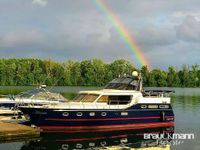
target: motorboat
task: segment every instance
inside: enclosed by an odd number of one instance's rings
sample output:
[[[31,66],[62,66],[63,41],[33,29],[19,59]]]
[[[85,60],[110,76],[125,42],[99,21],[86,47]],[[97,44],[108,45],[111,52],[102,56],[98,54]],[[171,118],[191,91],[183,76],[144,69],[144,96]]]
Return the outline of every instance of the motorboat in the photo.
[[[173,126],[174,124],[174,115],[172,107],[170,103],[170,95],[175,91],[159,90],[144,90],[142,84],[142,79],[141,74],[133,71],[132,75],[125,75],[115,79],[108,83],[103,89],[91,91],[80,91],[78,95],[72,100],[65,103],[59,103],[55,105],[39,106],[20,106],[19,109],[29,118],[31,123],[40,128],[44,130],[42,131],[48,130],[51,132],[60,131],[68,133],[75,132],[106,132],[118,130],[140,129],[147,128],[153,128]]]
[[[46,85],[41,85],[40,87],[29,90],[28,91],[22,92],[17,95],[5,95],[1,98],[0,99],[0,113],[1,115],[12,114],[17,111],[19,106],[42,106],[50,104],[55,105],[53,104],[57,104],[61,102],[65,102],[68,100],[61,95],[62,94],[50,92],[46,87]]]

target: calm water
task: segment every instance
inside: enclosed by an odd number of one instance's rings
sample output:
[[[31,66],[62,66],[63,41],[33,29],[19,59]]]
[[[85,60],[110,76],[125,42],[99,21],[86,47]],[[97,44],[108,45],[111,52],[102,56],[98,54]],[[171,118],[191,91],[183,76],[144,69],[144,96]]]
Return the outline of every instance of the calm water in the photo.
[[[150,130],[126,131],[122,132],[102,133],[96,133],[74,134],[66,134],[62,133],[58,134],[42,134],[40,138],[32,140],[15,142],[5,143],[0,144],[0,149],[15,150],[47,150],[51,149],[53,150],[82,149],[124,149],[159,150],[200,150],[200,88],[170,88],[176,92],[172,97],[172,103],[175,115],[175,128],[167,128]],[[165,132],[169,133],[174,131],[177,133],[194,133],[194,139],[190,140],[180,140],[166,141],[162,141],[158,143],[154,140],[144,140],[142,134],[142,133],[155,132]],[[62,93],[66,98],[71,98],[80,90],[85,90],[98,89],[95,87],[55,87],[51,89],[53,91]],[[0,94],[6,94],[11,93],[16,94],[22,91],[33,88],[34,87],[0,87]]]

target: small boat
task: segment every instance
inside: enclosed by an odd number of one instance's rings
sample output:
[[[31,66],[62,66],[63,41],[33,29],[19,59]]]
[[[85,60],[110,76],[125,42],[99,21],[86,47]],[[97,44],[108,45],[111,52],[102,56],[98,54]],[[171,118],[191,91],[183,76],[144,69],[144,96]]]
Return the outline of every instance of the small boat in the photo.
[[[65,103],[53,105],[44,106],[20,106],[19,109],[29,118],[31,123],[40,128],[44,131],[49,129],[49,132],[62,131],[69,133],[74,132],[107,132],[117,130],[123,130],[136,129],[151,128],[166,127],[174,125],[174,115],[172,107],[171,107],[169,94],[173,93],[173,91],[151,90],[143,90],[142,84],[142,80],[141,76],[137,72],[133,72],[131,76],[126,75],[115,79],[107,84],[104,89],[93,91],[80,91],[78,95],[71,101]]]
[[[67,101],[61,94],[57,93],[49,92],[51,91],[47,90],[46,85],[41,85],[40,87],[30,90],[23,92],[15,96],[13,95],[5,95],[1,98],[0,99],[0,115],[10,115],[19,111],[18,108],[18,106],[42,106],[50,104],[57,104],[61,102],[65,102]]]

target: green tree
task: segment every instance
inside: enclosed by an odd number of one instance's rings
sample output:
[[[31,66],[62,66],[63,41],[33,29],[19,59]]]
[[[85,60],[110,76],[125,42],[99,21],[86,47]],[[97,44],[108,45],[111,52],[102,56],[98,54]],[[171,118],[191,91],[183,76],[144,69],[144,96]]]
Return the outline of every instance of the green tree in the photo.
[[[151,71],[150,76],[150,81],[149,79],[150,85],[150,86],[154,86],[163,87],[167,86],[167,81],[166,83],[167,77],[167,73],[164,71],[162,71],[158,69],[153,69],[155,70]]]
[[[179,78],[181,82],[181,85],[184,87],[188,87],[189,83],[189,70],[187,66],[185,65],[182,66],[182,70],[180,70],[178,74],[179,74]]]
[[[191,87],[197,87],[198,83],[199,80],[198,75],[199,66],[197,65],[192,65],[191,70],[189,72],[189,81],[188,86]]]
[[[18,59],[0,59],[0,85],[37,85],[41,84],[54,85],[75,85],[98,86],[102,86],[120,75],[125,75],[123,74],[131,75],[132,71],[136,70],[132,64],[128,61],[123,59],[117,60],[109,64],[104,63],[103,61],[98,59],[86,60],[81,62],[73,61],[67,61],[63,63],[56,62],[52,60],[44,60],[25,58]],[[143,66],[140,70],[143,78],[143,82],[145,86],[163,86],[176,87],[180,86],[185,87],[200,87],[200,70],[198,65],[194,65],[190,67],[183,65],[182,69],[178,71],[172,66],[168,67],[168,71],[164,71],[159,69],[155,69],[151,71],[148,70],[147,66]]]
[[[168,68],[167,81],[167,86],[170,87],[175,87],[180,86],[180,81],[177,71],[173,68],[175,67],[171,66]]]
[[[131,63],[125,60],[121,59],[119,60],[117,60],[110,64],[110,68],[112,72],[113,78],[119,77],[121,74],[121,76],[125,74],[131,75],[132,73],[135,69]]]
[[[84,85],[91,86],[91,85],[96,86],[100,86],[104,84],[106,72],[105,65],[102,61],[97,59],[92,59],[94,60],[88,60],[81,62],[81,77],[82,75]]]
[[[149,81],[150,73],[147,67],[148,66],[143,66],[141,69],[141,73],[143,81],[144,86],[149,86]]]

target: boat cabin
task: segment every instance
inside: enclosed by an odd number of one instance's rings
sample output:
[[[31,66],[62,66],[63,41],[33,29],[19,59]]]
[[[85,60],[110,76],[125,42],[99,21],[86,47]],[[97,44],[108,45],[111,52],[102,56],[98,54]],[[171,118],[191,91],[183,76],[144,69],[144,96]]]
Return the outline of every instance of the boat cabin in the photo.
[[[155,97],[155,91],[151,93],[149,90],[145,92],[143,89],[142,84],[142,80],[140,75],[136,74],[137,75],[129,76],[124,76],[113,80],[106,85],[104,89],[95,91],[81,91],[70,103],[66,104],[72,108],[76,107],[81,108],[79,107],[88,108],[117,108],[126,108],[139,103],[170,103],[170,98],[168,97],[164,97],[164,95],[163,94],[157,95]],[[64,105],[62,104],[64,108],[65,106]]]
[[[73,100],[73,102],[90,103],[94,103],[101,104],[105,103],[109,105],[126,105],[130,103],[135,95],[133,92],[122,90],[124,91],[114,90],[109,90],[103,89],[105,90],[95,91],[83,91],[78,94]]]

